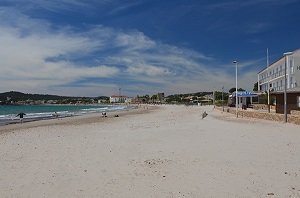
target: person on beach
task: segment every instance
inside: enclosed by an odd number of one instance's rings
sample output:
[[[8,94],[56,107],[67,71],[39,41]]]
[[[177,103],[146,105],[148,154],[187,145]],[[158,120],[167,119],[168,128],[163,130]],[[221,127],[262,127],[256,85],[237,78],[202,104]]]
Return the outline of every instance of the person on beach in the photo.
[[[58,118],[58,113],[56,112],[54,112],[53,116],[56,118]]]
[[[106,112],[102,112],[102,117],[107,117]]]
[[[203,119],[208,115],[205,110],[202,115],[202,119]]]
[[[26,116],[26,114],[22,112],[16,115],[17,118],[19,115],[20,119],[20,122],[23,123],[23,118],[25,114]]]

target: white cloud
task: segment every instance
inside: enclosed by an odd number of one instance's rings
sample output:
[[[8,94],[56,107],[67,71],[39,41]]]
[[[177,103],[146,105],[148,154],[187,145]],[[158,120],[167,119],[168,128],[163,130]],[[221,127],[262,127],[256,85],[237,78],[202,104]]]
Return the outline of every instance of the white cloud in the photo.
[[[136,32],[124,33],[120,33],[116,34],[114,39],[115,41],[115,46],[118,47],[125,47],[125,49],[124,50],[128,52],[131,51],[136,51],[138,50],[143,51],[148,50],[156,46],[155,42],[151,40],[142,33],[140,32],[138,32],[134,31]]]
[[[233,65],[214,68],[214,58],[192,50],[162,43],[154,40],[139,31],[126,31],[100,26],[87,26],[83,31],[70,27],[60,27],[43,20],[33,19],[14,10],[0,9],[1,20],[0,25],[0,92],[12,90],[35,93],[47,93],[69,95],[89,95],[94,96],[112,94],[119,87],[123,87],[124,92],[133,95],[147,93],[155,91],[163,91],[169,94],[181,92],[188,92],[207,91],[213,89],[217,89],[223,85],[230,87],[234,86],[234,73],[228,72],[228,68],[233,69]],[[239,76],[248,80],[240,81],[246,84],[257,78],[250,72],[251,76],[244,74]],[[247,67],[255,62],[250,61],[240,66]],[[80,1],[69,1],[74,4]],[[93,79],[87,84],[88,79]]]
[[[154,66],[148,65],[138,65],[136,66],[129,66],[127,70],[127,71],[129,74],[138,75],[142,74],[153,77],[156,77],[168,75],[171,73],[168,69],[166,69]]]
[[[24,90],[34,92],[37,90],[46,90],[52,86],[57,86],[71,83],[77,80],[93,77],[94,78],[107,78],[115,75],[119,73],[119,68],[105,65],[81,65],[72,60],[77,57],[83,57],[96,50],[102,47],[101,40],[93,40],[93,38],[64,29],[53,31],[47,25],[43,25],[43,21],[31,19],[20,14],[16,14],[13,19],[7,16],[5,17],[13,23],[4,22],[0,23],[0,67],[1,71],[0,76],[0,90],[17,90],[21,84]],[[60,58],[64,59],[57,61],[50,61],[51,59]],[[2,9],[1,15],[2,17],[5,13]]]

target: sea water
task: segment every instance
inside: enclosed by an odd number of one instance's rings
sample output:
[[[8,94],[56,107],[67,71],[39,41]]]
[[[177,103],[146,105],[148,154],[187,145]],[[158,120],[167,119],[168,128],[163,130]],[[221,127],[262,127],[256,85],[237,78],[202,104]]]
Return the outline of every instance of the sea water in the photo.
[[[24,121],[30,121],[48,119],[52,119],[57,117],[61,118],[65,117],[76,116],[92,113],[107,112],[115,111],[124,110],[131,108],[133,108],[125,105],[0,105],[0,125],[10,124],[19,122],[19,117],[16,115],[20,113],[25,113],[24,117]]]

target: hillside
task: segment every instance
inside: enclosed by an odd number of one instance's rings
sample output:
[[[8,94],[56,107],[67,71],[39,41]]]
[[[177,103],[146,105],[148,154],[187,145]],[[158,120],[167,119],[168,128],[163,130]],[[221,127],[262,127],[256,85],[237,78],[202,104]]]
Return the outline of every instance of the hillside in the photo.
[[[63,96],[43,94],[32,94],[19,92],[13,91],[8,92],[0,93],[0,101],[22,101],[30,100],[34,101],[41,100],[47,100],[45,101],[52,100],[69,100],[90,99],[107,99],[109,98],[105,96],[93,97],[77,97]]]

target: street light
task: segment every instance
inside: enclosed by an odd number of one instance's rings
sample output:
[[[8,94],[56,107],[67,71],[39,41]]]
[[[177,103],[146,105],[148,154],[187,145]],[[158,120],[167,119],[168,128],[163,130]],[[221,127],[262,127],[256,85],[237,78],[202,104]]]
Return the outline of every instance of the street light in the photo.
[[[270,113],[270,78],[271,78],[269,75],[268,80],[268,84],[267,88],[268,88],[267,94],[268,98],[268,113]],[[269,66],[269,58],[268,47],[267,50],[267,69]],[[267,76],[268,74],[268,68],[267,70]]]
[[[287,52],[282,55],[285,57],[285,61],[284,76],[285,83],[284,88],[284,121],[286,124],[287,120],[287,76],[286,78],[287,72],[287,66],[288,56],[294,53],[292,52]]]
[[[237,91],[238,93],[237,82],[237,71],[238,63],[235,59],[233,62],[235,64],[236,70],[236,95],[235,93],[236,97],[236,117],[238,117],[238,95]]]
[[[224,86],[222,86],[222,108],[224,113],[224,99],[223,95],[224,91]]]

